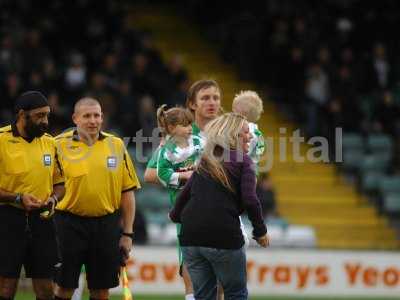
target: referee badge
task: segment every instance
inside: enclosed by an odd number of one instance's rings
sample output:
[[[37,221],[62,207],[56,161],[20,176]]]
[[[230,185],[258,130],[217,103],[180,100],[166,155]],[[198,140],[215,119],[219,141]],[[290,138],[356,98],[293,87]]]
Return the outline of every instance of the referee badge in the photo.
[[[117,164],[117,158],[114,156],[108,156],[107,159],[107,167],[110,168],[116,168]]]
[[[50,166],[51,164],[51,155],[49,154],[44,154],[43,156],[43,160],[44,166]]]

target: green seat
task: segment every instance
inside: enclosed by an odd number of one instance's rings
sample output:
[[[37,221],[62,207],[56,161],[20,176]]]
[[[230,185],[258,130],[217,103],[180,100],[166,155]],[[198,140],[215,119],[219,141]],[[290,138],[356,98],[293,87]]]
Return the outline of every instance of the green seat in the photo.
[[[394,102],[398,105],[400,105],[400,86],[398,83],[392,91],[392,93],[394,100]]]
[[[355,170],[359,168],[363,161],[363,157],[364,157],[363,151],[357,150],[358,149],[354,150],[349,150],[343,153],[343,163],[342,165],[345,170]]]
[[[368,154],[366,155],[365,155],[360,165],[360,170],[361,174],[368,173],[366,172],[373,171],[380,172],[384,173],[387,168],[389,164],[389,161],[384,156],[377,154]]]
[[[382,194],[385,195],[393,193],[399,193],[400,195],[400,176],[387,176],[382,179],[380,183],[380,187],[379,187]]]
[[[358,151],[363,151],[364,147],[364,144],[362,136],[360,134],[350,133],[344,133],[342,137],[342,144],[343,150],[344,152],[353,151],[360,150]]]
[[[361,187],[363,191],[376,191],[380,188],[380,184],[385,175],[381,172],[375,171],[367,171],[367,172],[361,175]]]
[[[393,142],[390,136],[385,134],[373,134],[367,137],[367,146],[368,150],[372,153],[392,153],[393,143]]]
[[[374,109],[376,105],[376,98],[372,96],[365,96],[360,98],[360,108],[367,120],[371,120],[373,117]]]
[[[168,213],[166,212],[161,212],[145,211],[144,214],[147,222],[153,224],[160,225],[158,226],[163,226],[167,225],[170,221],[169,222]]]
[[[147,186],[139,191],[136,196],[138,204],[142,209],[167,211],[169,209],[170,205],[168,194],[166,190],[151,186]]]
[[[388,193],[388,194],[384,196],[384,211],[390,214],[399,214],[400,212],[400,193]]]

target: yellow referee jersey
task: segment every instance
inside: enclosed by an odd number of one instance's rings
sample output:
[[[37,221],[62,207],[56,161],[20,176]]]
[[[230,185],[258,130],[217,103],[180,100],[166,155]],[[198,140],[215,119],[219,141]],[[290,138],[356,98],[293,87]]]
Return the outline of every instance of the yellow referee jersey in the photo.
[[[99,138],[93,145],[89,146],[80,140],[76,131],[71,130],[56,137],[56,142],[58,151],[58,155],[64,172],[66,193],[63,199],[57,206],[57,210],[66,211],[81,216],[94,217],[107,215],[119,209],[122,192],[140,188],[140,184],[130,158],[121,139],[107,133],[101,132]]]
[[[58,161],[55,142],[54,138],[47,134],[39,138],[34,138],[30,143],[19,135],[18,131],[15,124],[0,128],[0,188],[6,191],[16,193],[31,194],[39,199],[43,202],[46,201],[53,191],[53,186],[63,182],[61,166]],[[22,205],[11,204],[21,209]]]

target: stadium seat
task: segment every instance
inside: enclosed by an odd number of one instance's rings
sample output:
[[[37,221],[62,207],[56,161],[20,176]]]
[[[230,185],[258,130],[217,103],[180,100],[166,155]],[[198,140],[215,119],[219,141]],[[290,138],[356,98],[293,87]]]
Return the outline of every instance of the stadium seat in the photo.
[[[376,154],[368,154],[363,157],[361,164],[360,162],[360,170],[361,174],[365,173],[369,171],[374,171],[383,172],[387,169],[389,162],[389,161],[384,155]]]
[[[398,84],[396,84],[396,85],[392,91],[392,93],[394,98],[394,102],[398,105],[400,105],[400,85]]]
[[[379,188],[379,189],[383,196],[384,195],[395,193],[399,193],[400,195],[400,176],[389,176],[382,178]]]
[[[177,233],[176,224],[170,223],[164,227],[163,233],[161,239],[162,244],[165,245],[174,245],[176,244],[178,239],[177,237]]]
[[[352,133],[344,133],[342,139],[342,143],[343,151],[345,152],[359,150],[357,151],[363,152],[364,146],[364,144],[362,136],[360,134]]]
[[[384,211],[389,214],[400,214],[400,193],[395,193],[391,192],[393,193],[389,193],[384,196]]]
[[[165,190],[163,190],[158,187],[146,186],[146,188],[141,189],[137,194],[136,198],[139,206],[144,210],[168,211],[170,207],[168,196]]]
[[[147,222],[150,223],[156,224],[163,227],[167,225],[170,221],[169,222],[168,216],[166,212],[158,212],[150,211],[146,211],[144,212]]]
[[[366,192],[379,190],[381,182],[385,175],[381,172],[375,171],[368,171],[365,173],[361,174],[361,189]]]
[[[316,235],[315,231],[312,226],[290,225],[286,231],[285,234],[285,245],[288,247],[292,247],[311,248],[316,247]]]
[[[382,153],[380,154],[386,153],[391,155],[392,153],[393,142],[390,136],[389,136],[385,134],[373,134],[368,136],[367,141],[367,147],[371,154],[372,153]]]
[[[343,161],[342,168],[346,171],[354,171],[358,169],[362,163],[364,155],[363,152],[358,149],[354,149],[356,150],[347,150],[347,151],[343,153]]]
[[[377,101],[375,97],[371,96],[362,96],[360,100],[360,108],[367,120],[371,120],[373,118],[374,110]]]

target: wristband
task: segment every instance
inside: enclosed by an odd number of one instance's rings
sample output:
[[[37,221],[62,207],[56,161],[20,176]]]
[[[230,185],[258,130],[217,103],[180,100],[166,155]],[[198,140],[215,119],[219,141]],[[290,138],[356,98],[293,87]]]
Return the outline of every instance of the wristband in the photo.
[[[18,204],[22,205],[22,200],[23,194],[19,193],[16,195],[15,202],[17,204]]]
[[[130,237],[133,241],[134,233],[133,232],[131,233],[122,232],[121,234],[124,236]]]

